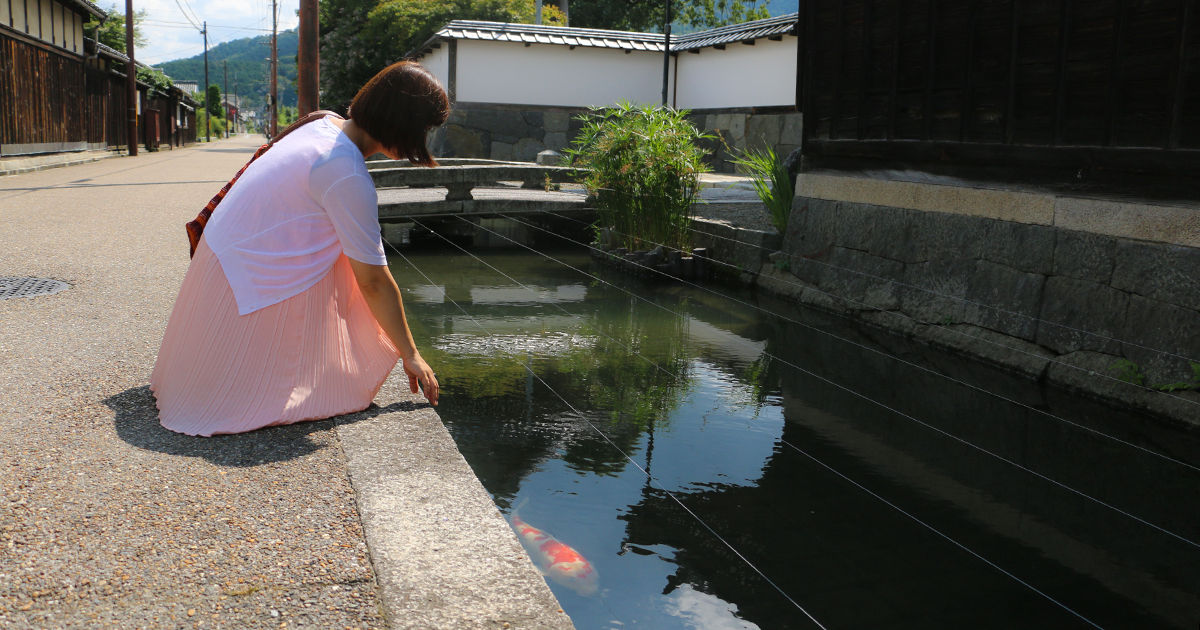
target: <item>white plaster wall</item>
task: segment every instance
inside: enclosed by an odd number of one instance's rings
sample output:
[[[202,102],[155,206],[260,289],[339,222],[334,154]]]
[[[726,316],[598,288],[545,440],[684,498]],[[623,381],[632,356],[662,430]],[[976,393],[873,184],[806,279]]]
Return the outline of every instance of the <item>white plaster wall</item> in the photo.
[[[661,103],[663,57],[661,53],[637,51],[627,54],[622,50],[578,46],[573,51],[564,45],[534,44],[528,47],[520,43],[470,40],[459,40],[457,52],[457,101],[575,107],[610,105],[624,99],[637,103]]]
[[[437,77],[447,91],[449,90],[449,42],[443,42],[441,48],[435,49],[429,54],[420,59],[420,63],[427,69]]]
[[[11,26],[10,21],[10,3],[6,1],[0,1],[0,24],[7,26]]]
[[[43,0],[37,3],[40,7],[40,12],[41,18],[40,25],[37,21],[36,15],[31,16],[31,32],[37,28],[41,29],[38,36],[45,42],[52,42],[52,12],[50,3]]]
[[[796,68],[798,37],[785,35],[782,41],[777,42],[759,38],[753,46],[740,43],[729,43],[725,51],[706,47],[698,54],[683,52],[678,53],[678,80],[675,107],[682,109],[781,106],[796,105]]]

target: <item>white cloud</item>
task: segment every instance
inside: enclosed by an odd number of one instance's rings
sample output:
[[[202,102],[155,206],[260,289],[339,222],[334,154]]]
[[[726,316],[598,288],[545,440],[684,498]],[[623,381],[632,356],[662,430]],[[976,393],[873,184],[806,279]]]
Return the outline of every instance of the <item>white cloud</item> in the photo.
[[[668,613],[681,618],[692,628],[699,630],[759,630],[759,626],[736,616],[737,606],[714,596],[695,590],[690,584],[684,584],[671,593],[666,609]]]
[[[135,11],[147,10],[147,19],[141,26],[150,43],[142,49],[135,52],[138,61],[151,65],[182,58],[187,58],[203,52],[204,37],[189,23],[188,15],[199,24],[208,21],[209,43],[210,50],[219,43],[268,33],[271,26],[271,4],[269,0],[147,0],[140,0],[134,3]],[[298,0],[282,0],[279,4],[279,31],[287,30],[297,26]],[[112,3],[99,2],[106,10]],[[119,3],[117,9],[123,12],[125,3]]]

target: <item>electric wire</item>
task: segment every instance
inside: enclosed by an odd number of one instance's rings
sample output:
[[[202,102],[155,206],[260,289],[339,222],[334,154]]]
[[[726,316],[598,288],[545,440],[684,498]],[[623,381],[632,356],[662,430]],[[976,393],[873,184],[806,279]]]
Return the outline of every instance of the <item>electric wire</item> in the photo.
[[[962,385],[985,393],[1036,412],[1179,464],[1200,471],[1200,467],[1177,460],[1168,456],[1065,419],[1044,410],[1008,398],[1001,395],[896,357],[890,357],[916,368],[942,377]],[[860,301],[826,292],[814,287],[799,284],[785,280],[775,279],[779,282],[812,291],[831,298],[863,306],[870,310],[888,313],[924,325],[934,325],[898,311],[884,311]],[[879,350],[865,346],[760,307],[729,297],[742,304],[796,324],[885,356],[891,356]],[[1166,392],[1138,386],[1106,374],[1093,372],[1082,367],[1070,365],[1054,359],[1048,359],[1060,365],[1082,371],[1123,384],[1162,395],[1170,395]],[[943,327],[948,332],[1036,358],[1046,358],[1023,350],[979,337],[974,337],[964,332]],[[586,222],[545,210],[540,212],[586,225]],[[739,270],[738,266],[708,257],[708,261]],[[672,277],[673,279],[710,292],[716,292],[709,288]],[[1200,404],[1189,399],[1175,397],[1179,400],[1192,404]],[[666,246],[649,240],[642,239],[651,244]],[[664,275],[656,269],[651,271]],[[612,230],[616,234],[624,233]]]
[[[645,469],[614,442],[590,420],[540,377],[530,365],[524,365],[530,374],[567,406],[577,418],[581,419],[590,426],[593,430],[678,505],[743,562],[822,630],[828,630],[818,620],[769,578],[739,551],[689,508],[673,493],[668,490],[663,484],[649,474]],[[465,315],[483,332],[491,337],[496,337],[459,304],[451,298],[444,289],[440,289],[444,299],[449,301]],[[418,267],[394,246],[389,243],[392,248],[404,261],[421,275],[431,286],[438,286]]]
[[[951,439],[1044,480],[1063,489],[1143,524],[1158,531],[1200,549],[1200,544],[1171,531],[1029,468],[928,423],[830,379],[763,350],[761,354],[884,409],[941,434]],[[645,298],[585,271],[572,266],[554,257],[517,242],[522,247],[579,273],[610,286],[677,316],[683,316],[668,308]],[[501,214],[500,216],[534,228],[590,249],[596,249],[587,245],[537,226],[523,222]],[[475,226],[482,229],[504,237],[493,231],[481,226]],[[742,345],[753,347],[748,342],[737,340]],[[468,221],[465,217],[458,216],[459,220]]]
[[[831,472],[877,499],[971,555],[1096,628],[1100,626],[1064,604],[935,528],[914,515],[884,498],[797,446],[779,436],[778,440]],[[553,302],[542,302],[550,304],[613,341],[626,350],[681,384],[684,380],[627,345],[607,335],[581,318]],[[535,290],[507,274],[441,234],[431,230],[435,235],[512,282],[531,293],[537,298],[541,297]],[[515,244],[521,244],[513,239],[481,226],[481,228]],[[748,422],[758,427],[758,422],[751,418],[747,418]],[[429,231],[429,228],[414,219],[414,223]],[[686,316],[669,310],[678,318]],[[405,258],[408,263],[416,269],[412,262]],[[393,245],[388,244],[399,253]],[[421,274],[429,281],[428,277]]]

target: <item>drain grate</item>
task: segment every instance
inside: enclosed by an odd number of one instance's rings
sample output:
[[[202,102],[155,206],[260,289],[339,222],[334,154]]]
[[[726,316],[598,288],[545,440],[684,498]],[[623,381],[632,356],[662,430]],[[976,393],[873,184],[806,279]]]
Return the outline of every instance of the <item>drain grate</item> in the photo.
[[[67,283],[51,279],[23,277],[0,277],[0,300],[22,297],[32,297],[53,294],[71,288]]]

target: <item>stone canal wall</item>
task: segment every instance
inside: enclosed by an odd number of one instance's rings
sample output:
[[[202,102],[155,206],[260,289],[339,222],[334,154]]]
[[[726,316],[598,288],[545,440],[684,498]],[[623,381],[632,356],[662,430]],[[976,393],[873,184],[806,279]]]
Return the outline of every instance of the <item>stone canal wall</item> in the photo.
[[[472,158],[534,162],[538,152],[548,149],[561,152],[577,137],[582,124],[577,118],[587,112],[586,108],[467,103],[457,103],[447,123],[433,133],[430,144],[435,156],[447,158]],[[715,173],[735,173],[732,157],[749,149],[772,148],[782,160],[801,144],[801,113],[768,111],[762,114],[747,110],[734,113],[693,113],[691,119],[698,129],[717,137],[704,143],[711,153],[708,163]]]
[[[1166,206],[1112,207],[1112,203],[1017,192],[937,186],[875,194],[876,203],[862,191],[864,182],[841,182],[836,190],[802,181],[781,246],[755,277],[744,273],[742,279],[780,296],[843,314],[1042,380],[1200,427],[1200,395],[1193,391],[1165,393],[1119,380],[1138,380],[1151,387],[1195,381],[1191,361],[1200,361],[1200,249],[1188,240],[1200,238],[1190,224],[1200,210]]]

